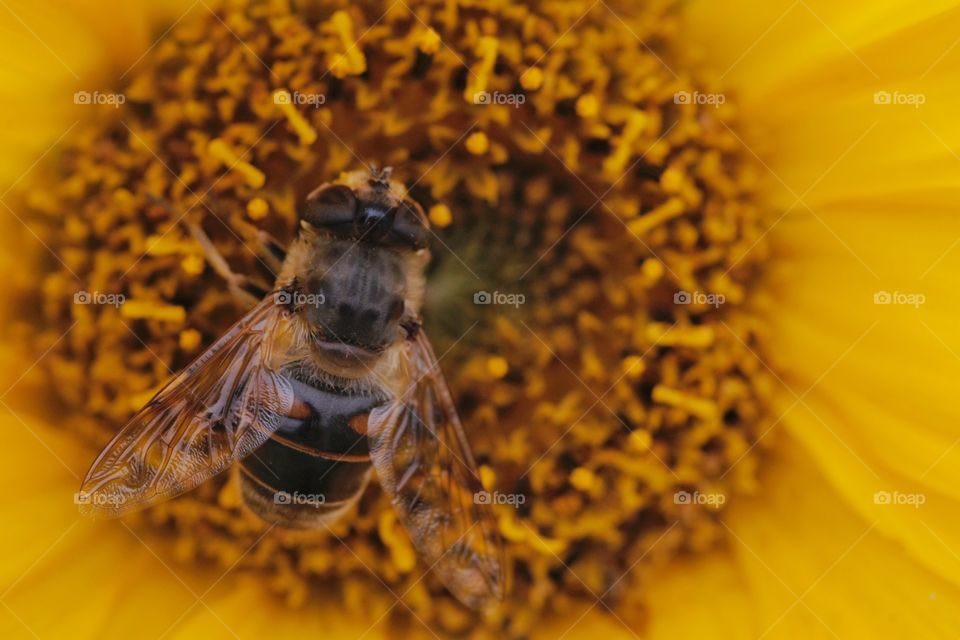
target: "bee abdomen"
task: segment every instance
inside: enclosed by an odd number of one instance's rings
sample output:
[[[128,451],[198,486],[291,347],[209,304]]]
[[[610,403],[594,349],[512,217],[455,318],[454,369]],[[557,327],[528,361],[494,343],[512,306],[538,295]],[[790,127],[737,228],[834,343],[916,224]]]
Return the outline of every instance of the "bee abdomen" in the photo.
[[[300,529],[318,528],[336,519],[358,499],[370,476],[371,464],[366,434],[352,425],[361,424],[367,413],[381,401],[373,397],[347,396],[332,392],[323,392],[322,413],[306,420],[296,428],[275,433],[259,448],[239,464],[242,497],[249,508],[264,520],[278,526]]]

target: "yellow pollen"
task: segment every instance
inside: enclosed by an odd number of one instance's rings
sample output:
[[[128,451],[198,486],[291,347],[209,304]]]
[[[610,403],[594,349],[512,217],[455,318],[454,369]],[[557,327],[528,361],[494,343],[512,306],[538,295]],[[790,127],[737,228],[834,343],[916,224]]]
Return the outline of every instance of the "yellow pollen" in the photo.
[[[631,113],[628,118],[622,134],[616,144],[613,154],[605,159],[603,165],[604,172],[615,179],[619,178],[633,154],[633,148],[634,144],[648,126],[649,118],[645,112],[637,110]]]
[[[383,542],[389,549],[394,562],[401,573],[409,573],[416,564],[417,558],[409,538],[398,523],[395,513],[391,510],[383,510],[380,515],[378,523],[378,531]]]
[[[664,171],[661,177],[660,182],[665,191],[672,193],[679,193],[682,189],[685,183],[684,175],[681,170],[675,167],[671,167]]]
[[[331,65],[332,73],[339,78],[343,78],[349,75],[360,75],[366,71],[366,58],[359,43],[355,40],[353,22],[349,14],[342,10],[334,13],[330,21],[333,31],[340,39],[344,52],[335,56]]]
[[[481,465],[479,468],[479,474],[481,483],[485,490],[491,491],[495,485],[496,481],[496,475],[494,470],[488,465]]]
[[[498,356],[492,356],[487,359],[486,366],[488,373],[493,377],[497,379],[503,378],[509,372],[509,364],[505,358]]]
[[[450,225],[453,219],[452,213],[449,207],[445,204],[440,203],[431,207],[428,213],[428,217],[432,225],[439,228],[444,228]]]
[[[541,535],[528,524],[523,523],[510,514],[504,513],[498,518],[498,524],[502,535],[509,541],[526,544],[532,547],[539,553],[547,557],[565,552],[567,545],[566,541]]]
[[[678,198],[671,198],[663,204],[653,209],[641,217],[629,223],[629,229],[636,235],[641,236],[652,229],[661,225],[665,222],[680,215],[685,210],[685,206],[682,200]]]
[[[440,36],[433,28],[427,28],[422,32],[418,46],[420,50],[429,55],[435,54],[439,50],[442,43]]]
[[[657,258],[648,258],[641,264],[641,269],[648,282],[654,283],[662,277],[664,273],[664,266]]]
[[[126,300],[120,308],[121,314],[124,318],[131,319],[145,319],[166,321],[173,322],[183,322],[186,317],[186,313],[183,307],[176,305],[170,305],[151,301],[141,300]]]
[[[146,254],[153,256],[162,256],[180,254],[187,254],[195,251],[196,245],[191,241],[186,241],[178,237],[172,233],[161,235],[150,235],[145,240]]]
[[[645,364],[641,356],[637,355],[632,355],[623,359],[621,367],[624,375],[631,380],[635,380],[641,377],[646,368]]]
[[[192,275],[198,275],[204,272],[205,262],[202,256],[195,254],[191,254],[184,257],[181,261],[181,267],[185,273]]]
[[[485,133],[480,131],[471,134],[464,143],[467,149],[471,154],[479,156],[485,154],[489,148],[489,140]]]
[[[81,240],[86,236],[87,230],[86,226],[81,223],[77,218],[72,216],[67,219],[66,232],[69,237],[75,240]]]
[[[137,411],[146,405],[156,394],[160,389],[160,387],[148,389],[140,393],[131,394],[127,400],[126,404],[129,411]]]
[[[599,486],[599,481],[594,472],[584,467],[577,467],[570,475],[570,483],[576,488],[585,492],[589,492],[595,489]]]
[[[599,103],[595,95],[591,94],[586,94],[578,99],[576,103],[576,111],[579,116],[583,118],[591,118],[595,116],[599,113]]]
[[[692,414],[704,419],[716,419],[718,411],[715,403],[709,400],[691,395],[678,390],[667,387],[663,385],[658,385],[653,388],[652,397],[655,402],[661,403],[685,410]]]
[[[317,132],[301,114],[297,109],[292,102],[292,95],[285,89],[277,89],[273,94],[273,98],[274,102],[287,119],[303,145],[308,146],[314,143],[317,139]]]
[[[544,78],[543,71],[538,67],[530,67],[520,75],[520,84],[525,90],[532,91],[536,91],[542,86]]]
[[[652,436],[648,431],[638,430],[633,430],[628,439],[629,445],[634,451],[643,452],[649,449],[652,443]]]
[[[714,330],[707,326],[672,326],[662,323],[651,322],[647,325],[645,333],[649,340],[660,345],[669,346],[702,347],[706,347],[712,344],[715,338]]]
[[[193,352],[200,346],[202,339],[202,334],[195,329],[186,329],[179,334],[179,347],[186,352]]]
[[[269,212],[269,206],[266,200],[259,197],[255,197],[248,202],[247,207],[247,213],[251,220],[260,220],[266,217]]]
[[[208,146],[208,153],[214,158],[218,160],[230,170],[238,172],[242,175],[249,186],[256,189],[263,188],[265,181],[265,175],[258,169],[235,154],[228,144],[222,138],[216,138],[211,140]]]
[[[476,48],[476,53],[480,58],[479,63],[471,69],[471,73],[463,97],[469,102],[475,102],[477,94],[487,91],[490,76],[496,62],[499,46],[497,38],[489,36],[485,36],[480,38]]]

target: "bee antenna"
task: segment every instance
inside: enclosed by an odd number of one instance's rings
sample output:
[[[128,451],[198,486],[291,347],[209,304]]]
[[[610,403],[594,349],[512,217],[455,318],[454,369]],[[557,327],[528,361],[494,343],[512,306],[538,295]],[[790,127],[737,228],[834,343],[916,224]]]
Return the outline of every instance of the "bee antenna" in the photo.
[[[370,177],[369,184],[373,187],[379,190],[385,189],[389,186],[389,182],[392,171],[392,167],[385,167],[379,170],[375,164],[371,164],[370,169]]]

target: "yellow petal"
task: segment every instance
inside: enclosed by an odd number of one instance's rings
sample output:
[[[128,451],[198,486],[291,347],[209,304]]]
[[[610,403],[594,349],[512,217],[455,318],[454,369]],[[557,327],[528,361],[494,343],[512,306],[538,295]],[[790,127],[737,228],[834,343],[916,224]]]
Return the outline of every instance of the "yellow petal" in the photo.
[[[764,198],[781,218],[770,232],[780,256],[770,279],[768,354],[790,389],[783,394],[781,428],[790,432],[852,509],[945,579],[960,583],[956,553],[960,540],[950,519],[960,495],[960,410],[953,400],[960,377],[960,338],[955,319],[960,311],[956,288],[960,259],[955,243],[960,234],[955,204],[960,194],[958,163],[960,92],[954,79],[960,66],[960,51],[954,46],[960,27],[960,10],[954,2],[915,3],[889,0],[865,8],[817,2],[696,6],[689,17],[701,35],[721,9],[731,29],[711,30],[718,38],[694,38],[709,44],[715,65],[741,97],[743,119],[760,136],[741,138],[767,165],[768,189]],[[871,499],[876,491],[923,494],[928,500],[919,511],[882,508]],[[885,104],[874,99],[877,91],[922,97],[922,104]],[[888,296],[901,304],[883,304]]]
[[[680,638],[721,639],[755,638],[757,634],[752,597],[742,576],[731,555],[724,550],[694,558],[681,560],[653,574],[650,579],[649,601],[651,610],[649,633],[651,640]]]
[[[100,638],[165,637],[173,638],[296,637],[359,637],[376,617],[353,617],[320,602],[298,609],[287,608],[261,582],[224,572],[178,564],[162,535],[145,534],[141,529],[128,528],[122,521],[98,521],[80,517],[73,499],[81,475],[94,453],[59,431],[29,419],[24,423],[6,410],[0,416],[6,440],[0,449],[0,517],[5,524],[0,530],[0,589],[5,607],[0,607],[0,638]],[[386,637],[386,616],[364,636],[373,639]]]
[[[769,165],[771,192],[785,208],[795,203],[798,196],[821,215],[820,206],[860,197],[881,205],[890,195],[958,187],[955,150],[960,142],[960,128],[954,115],[960,100],[960,89],[954,79],[960,64],[960,50],[954,46],[960,22],[960,9],[955,1],[918,4],[899,0],[871,4],[870,8],[822,2],[733,3],[708,7],[700,3],[689,13],[696,42],[708,43],[711,64],[731,91],[735,91],[748,132],[740,136]],[[924,104],[917,106],[875,104],[876,92],[923,96]],[[715,11],[724,11],[724,29],[716,29]],[[705,37],[709,25],[712,36]]]
[[[147,545],[159,545],[154,539],[141,541],[119,522],[99,522],[79,517],[73,496],[91,453],[68,436],[30,420],[22,421],[5,410],[0,415],[5,443],[0,449],[0,517],[5,524],[0,530],[0,588],[5,606],[0,612],[0,638],[57,637],[87,638],[160,636],[195,600],[184,583],[196,590],[202,585],[193,569],[163,563]]]
[[[949,637],[960,626],[960,588],[914,562],[897,543],[882,534],[876,520],[859,518],[833,490],[793,440],[785,437],[779,442],[778,453],[770,460],[761,493],[753,499],[734,503],[727,518],[732,550],[752,596],[750,601],[755,618],[754,637],[788,638],[803,637]]]
[[[137,0],[114,4],[106,11],[100,5],[79,0],[64,0],[55,4],[30,2],[26,0],[7,0],[0,8],[5,27],[4,36],[0,45],[0,120],[4,121],[4,153],[0,165],[0,184],[8,184],[30,170],[35,160],[49,150],[50,146],[79,121],[91,117],[91,111],[100,107],[74,104],[74,92],[79,90],[108,92],[114,90],[116,78],[124,74],[147,50],[165,28],[155,31],[157,26],[173,23],[193,4],[184,0],[168,0],[162,3]]]
[[[650,638],[699,638],[894,637],[948,637],[960,622],[960,588],[917,564],[903,548],[884,535],[876,519],[862,518],[822,475],[793,437],[781,436],[763,475],[761,492],[749,499],[738,499],[722,517],[728,533],[726,545],[713,553],[666,566],[650,574]]]

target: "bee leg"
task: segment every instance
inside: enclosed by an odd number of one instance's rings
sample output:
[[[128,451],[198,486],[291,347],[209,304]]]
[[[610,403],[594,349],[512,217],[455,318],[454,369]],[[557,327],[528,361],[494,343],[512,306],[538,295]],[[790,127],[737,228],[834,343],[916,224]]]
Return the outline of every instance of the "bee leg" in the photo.
[[[253,281],[245,276],[234,273],[226,261],[200,226],[181,215],[169,200],[154,194],[146,194],[149,200],[165,208],[180,219],[200,245],[207,261],[218,275],[222,277],[227,282],[228,288],[235,297],[246,306],[255,306],[270,291],[270,287]]]
[[[184,219],[183,223],[202,248],[206,260],[217,274],[226,281],[229,291],[240,301],[251,308],[267,295],[269,288],[252,280],[246,276],[233,272],[229,265],[210,239],[197,223]]]
[[[259,230],[256,236],[256,240],[260,254],[264,259],[269,269],[275,273],[279,273],[286,258],[286,250],[283,244],[266,231]]]

